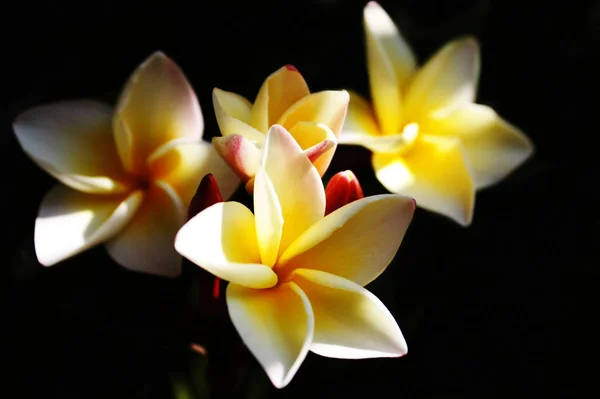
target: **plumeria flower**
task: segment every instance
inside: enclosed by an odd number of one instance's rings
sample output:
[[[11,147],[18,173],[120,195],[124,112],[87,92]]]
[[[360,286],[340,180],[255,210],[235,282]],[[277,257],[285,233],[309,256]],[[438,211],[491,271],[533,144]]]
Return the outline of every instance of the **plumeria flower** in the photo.
[[[35,225],[34,241],[37,258],[42,265],[50,266],[100,243],[105,243],[109,254],[116,262],[131,270],[167,276],[178,276],[181,259],[172,246],[175,234],[185,221],[188,204],[202,176],[210,172],[215,175],[225,196],[230,196],[239,184],[239,180],[208,142],[202,142],[203,118],[197,98],[180,68],[162,53],[156,52],[134,72],[120,97],[115,111],[105,104],[86,100],[61,102],[34,108],[20,115],[13,124],[16,136],[25,153],[42,168],[60,181],[43,199]]]
[[[213,142],[216,149],[243,180],[247,183],[246,187],[251,193],[255,175],[261,158],[261,150],[264,144],[266,133],[273,124],[283,125],[293,136],[317,168],[321,176],[326,172],[337,146],[337,138],[343,125],[349,102],[349,94],[345,91],[323,91],[311,94],[305,80],[295,67],[286,65],[269,76],[263,84],[253,104],[240,95],[215,88],[213,92],[213,105],[222,137],[214,137]]]
[[[447,216],[463,225],[470,225],[473,214],[475,191],[489,186],[503,179],[532,154],[533,145],[519,130],[502,119],[489,107],[474,103],[480,63],[479,47],[474,38],[461,38],[447,44],[417,70],[415,56],[391,19],[376,2],[371,2],[364,8],[364,24],[366,35],[367,61],[373,107],[359,95],[352,93],[346,122],[339,143],[361,145],[373,151],[372,163],[378,179],[389,191],[413,196],[421,207]]]
[[[352,171],[346,170],[337,173],[330,179],[325,189],[326,199],[326,206],[325,215],[326,215],[349,203],[364,197],[362,189],[358,180]]]
[[[406,341],[392,315],[377,298],[363,287],[381,274],[396,254],[414,212],[414,199],[394,194],[386,194],[359,199],[325,216],[325,192],[320,176],[291,134],[279,125],[273,125],[266,136],[263,154],[256,173],[254,188],[254,213],[238,202],[217,203],[200,213],[183,226],[176,236],[175,247],[178,252],[191,261],[229,283],[226,290],[226,302],[232,322],[246,345],[265,370],[275,387],[284,388],[291,380],[309,351],[328,357],[352,359],[403,356],[407,351]]]

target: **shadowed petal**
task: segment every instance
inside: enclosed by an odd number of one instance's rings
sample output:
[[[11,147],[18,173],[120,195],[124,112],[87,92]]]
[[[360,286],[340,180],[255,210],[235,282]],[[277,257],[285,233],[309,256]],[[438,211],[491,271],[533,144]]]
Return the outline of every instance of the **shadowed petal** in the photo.
[[[173,244],[176,232],[185,220],[187,208],[181,201],[174,189],[162,182],[156,182],[147,190],[142,204],[131,222],[116,236],[106,243],[106,247],[109,254],[115,261],[130,270],[169,277],[177,277],[181,272],[181,259],[174,249]]]

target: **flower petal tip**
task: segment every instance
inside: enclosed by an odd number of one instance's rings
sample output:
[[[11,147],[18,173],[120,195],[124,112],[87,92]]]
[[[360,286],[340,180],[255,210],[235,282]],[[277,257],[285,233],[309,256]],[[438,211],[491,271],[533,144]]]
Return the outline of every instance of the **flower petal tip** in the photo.
[[[285,67],[286,69],[290,71],[297,72],[299,73],[298,69],[294,66],[290,64],[286,64]]]
[[[159,50],[156,51],[150,55],[149,59],[169,59],[169,58],[163,51]]]
[[[365,8],[369,7],[373,8],[371,7],[380,7],[379,3],[375,1],[370,1],[366,4]]]

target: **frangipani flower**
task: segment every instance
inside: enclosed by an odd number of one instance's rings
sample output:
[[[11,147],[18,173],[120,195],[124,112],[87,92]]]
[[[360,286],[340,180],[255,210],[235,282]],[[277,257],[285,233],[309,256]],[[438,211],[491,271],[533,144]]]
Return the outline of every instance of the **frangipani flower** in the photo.
[[[325,216],[332,212],[349,203],[364,197],[362,189],[358,180],[352,171],[346,170],[337,173],[330,179],[325,189],[326,199],[326,207]]]
[[[188,204],[202,176],[210,172],[218,178],[225,196],[229,196],[239,184],[239,180],[223,161],[209,143],[202,142],[203,119],[197,98],[179,67],[162,53],[157,52],[142,64],[131,77],[119,99],[116,111],[101,103],[86,100],[68,101],[38,107],[21,114],[13,124],[16,136],[24,151],[41,167],[60,181],[43,199],[35,225],[34,241],[37,258],[42,265],[51,266],[104,241],[111,258],[128,269],[167,276],[179,275],[181,258],[173,248],[173,239],[178,229],[185,221]]]
[[[322,177],[328,167],[337,146],[337,138],[344,122],[350,95],[345,91],[323,91],[311,94],[304,79],[295,67],[286,65],[269,76],[263,84],[253,104],[240,95],[215,88],[213,92],[213,103],[218,124],[223,137],[213,137],[213,144],[221,155],[244,181],[249,192],[252,191],[253,180],[261,158],[261,149],[264,143],[266,133],[273,124],[280,124],[289,131],[314,164]]]
[[[472,38],[462,38],[448,43],[418,70],[414,55],[389,16],[376,2],[371,2],[364,8],[364,23],[366,35],[367,60],[373,108],[359,95],[352,93],[346,122],[339,143],[361,145],[373,151],[372,163],[378,179],[389,191],[413,196],[421,207],[447,216],[463,225],[470,225],[474,208],[475,190],[487,187],[501,180],[527,159],[533,152],[533,145],[519,130],[502,119],[489,107],[474,103],[480,63],[478,43]]]
[[[290,382],[309,350],[324,356],[348,359],[403,356],[407,351],[406,342],[392,315],[378,299],[363,287],[382,273],[397,251],[414,212],[414,199],[394,194],[388,194],[359,199],[325,216],[325,193],[319,174],[292,136],[281,126],[275,125],[269,130],[264,143],[264,150],[254,183],[254,213],[238,202],[218,203],[201,212],[182,227],[176,236],[175,245],[177,251],[192,262],[229,282],[226,291],[226,300],[231,319],[244,342],[265,370],[274,385],[280,389]]]

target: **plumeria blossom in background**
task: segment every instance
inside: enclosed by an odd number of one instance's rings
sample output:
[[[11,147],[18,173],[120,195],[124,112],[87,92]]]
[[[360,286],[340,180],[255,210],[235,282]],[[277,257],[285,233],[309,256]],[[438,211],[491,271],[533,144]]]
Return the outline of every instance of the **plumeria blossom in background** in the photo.
[[[286,65],[270,75],[263,84],[253,104],[240,95],[215,88],[213,92],[213,104],[217,120],[222,136],[213,138],[214,147],[246,183],[246,187],[251,193],[255,174],[261,159],[261,152],[267,132],[272,125],[279,124],[288,130],[317,168],[321,176],[326,172],[337,146],[338,138],[347,112],[349,97],[347,91],[323,91],[311,94],[304,79],[295,67]]]
[[[105,104],[86,100],[61,102],[37,107],[20,115],[13,124],[16,136],[24,151],[42,168],[60,181],[43,199],[35,225],[34,241],[37,258],[42,265],[51,266],[104,241],[111,258],[128,269],[166,276],[177,276],[180,272],[181,259],[174,249],[173,240],[178,229],[185,221],[188,205],[202,176],[210,172],[215,175],[225,196],[230,196],[239,184],[239,180],[208,142],[202,142],[203,118],[197,98],[180,68],[162,53],[157,52],[144,62],[131,77],[120,97],[115,111]]]
[[[519,130],[502,119],[490,107],[474,103],[479,72],[480,59],[478,43],[472,38],[461,38],[447,44],[418,69],[413,53],[386,12],[375,2],[369,2],[364,10],[364,25],[366,36],[367,62],[373,107],[363,98],[352,92],[347,118],[339,142],[364,146],[373,152],[372,163],[378,179],[389,191],[413,196],[421,207],[447,216],[463,225],[470,225],[472,218],[476,190],[487,187],[501,180],[527,159],[533,153],[533,145]]]
[[[275,387],[284,388],[291,380],[309,351],[328,357],[353,359],[403,356],[407,351],[406,342],[393,316],[377,298],[363,287],[382,273],[395,255],[412,218],[415,206],[413,198],[392,194],[379,195],[356,200],[324,216],[326,196],[319,174],[293,136],[280,125],[273,125],[264,139],[262,157],[255,174],[254,191],[254,213],[239,202],[222,202],[205,209],[184,225],[176,235],[175,248],[181,255],[218,277],[229,282],[226,291],[226,302],[232,322],[246,345],[265,370]]]

